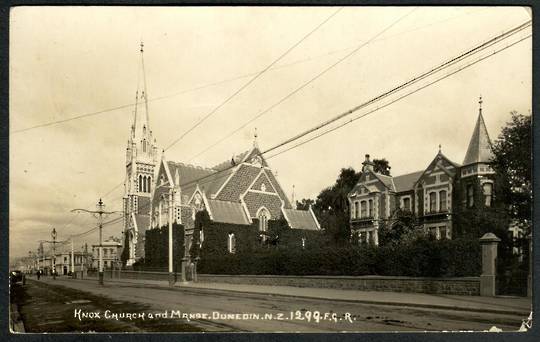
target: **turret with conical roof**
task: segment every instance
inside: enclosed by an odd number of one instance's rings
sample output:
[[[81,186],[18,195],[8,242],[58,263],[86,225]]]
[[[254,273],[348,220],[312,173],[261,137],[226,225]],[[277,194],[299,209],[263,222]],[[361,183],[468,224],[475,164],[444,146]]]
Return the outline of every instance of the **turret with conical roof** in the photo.
[[[461,170],[461,176],[466,177],[476,175],[489,174],[493,174],[494,172],[490,165],[494,155],[493,153],[491,141],[485,124],[482,112],[482,98],[480,95],[479,102],[479,111],[477,121],[471,137]]]
[[[476,163],[490,163],[493,157],[493,153],[491,143],[487,129],[484,120],[482,113],[482,97],[480,97],[479,102],[479,114],[477,120],[463,163],[464,166]]]

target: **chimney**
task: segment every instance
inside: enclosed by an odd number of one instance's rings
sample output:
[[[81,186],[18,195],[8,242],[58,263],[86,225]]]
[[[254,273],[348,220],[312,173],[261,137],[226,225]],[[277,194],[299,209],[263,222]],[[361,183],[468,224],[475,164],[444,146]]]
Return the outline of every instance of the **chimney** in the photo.
[[[373,172],[374,170],[374,163],[370,161],[370,155],[368,154],[365,155],[365,161],[361,164],[363,165],[362,170],[362,172],[365,172],[369,170],[369,171]]]

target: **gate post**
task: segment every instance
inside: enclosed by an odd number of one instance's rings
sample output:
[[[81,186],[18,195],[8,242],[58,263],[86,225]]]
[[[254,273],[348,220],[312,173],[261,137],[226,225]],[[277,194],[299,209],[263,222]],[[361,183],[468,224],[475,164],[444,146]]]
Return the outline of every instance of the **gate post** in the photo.
[[[482,251],[482,273],[480,277],[480,296],[496,296],[496,270],[497,248],[498,244],[501,240],[493,233],[485,233],[480,239]]]
[[[529,266],[527,284],[527,297],[532,297],[532,292],[533,284],[532,279],[533,259],[533,246],[532,233],[527,236],[527,237],[529,244],[529,256],[528,254],[529,260]]]

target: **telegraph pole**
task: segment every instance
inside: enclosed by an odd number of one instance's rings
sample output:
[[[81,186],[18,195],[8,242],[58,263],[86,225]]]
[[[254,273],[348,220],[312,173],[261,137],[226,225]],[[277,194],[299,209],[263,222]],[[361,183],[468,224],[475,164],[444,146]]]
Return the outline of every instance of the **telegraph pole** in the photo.
[[[75,277],[74,260],[74,244],[73,237],[71,237],[71,270],[72,278],[77,278]]]
[[[52,268],[53,276],[53,280],[57,279],[56,278],[56,252],[55,248],[57,233],[54,227],[51,233],[51,236],[53,240],[53,254],[52,258],[53,258],[52,262],[53,262]]]
[[[102,235],[103,220],[103,216],[119,212],[117,211],[112,211],[110,212],[104,211],[105,204],[103,202],[101,198],[100,198],[96,206],[97,210],[91,211],[84,209],[74,209],[70,212],[76,212],[81,211],[89,213],[94,215],[98,219],[99,229],[99,247],[98,251],[99,255],[98,268],[98,281],[99,285],[104,285],[103,261]]]
[[[173,209],[173,189],[171,186],[169,190],[169,195],[168,226],[168,261],[169,283],[169,287],[173,287],[175,282],[173,270],[173,240],[172,221],[173,217],[172,213]]]

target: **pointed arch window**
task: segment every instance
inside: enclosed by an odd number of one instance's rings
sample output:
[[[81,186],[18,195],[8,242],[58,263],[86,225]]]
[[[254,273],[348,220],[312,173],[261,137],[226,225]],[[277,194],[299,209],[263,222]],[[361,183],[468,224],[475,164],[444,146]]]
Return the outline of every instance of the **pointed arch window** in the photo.
[[[148,177],[147,180],[147,189],[150,194],[151,191],[151,177]]]
[[[142,144],[143,152],[146,152],[146,141],[144,138]]]
[[[143,192],[147,192],[147,177],[145,176],[142,178],[143,182]]]
[[[261,234],[261,238],[262,242],[265,242],[267,238],[266,234],[268,227],[268,219],[270,218],[270,214],[266,208],[262,207],[263,208],[260,208],[257,214],[257,217],[259,221],[259,231]]]
[[[143,175],[139,175],[138,189],[140,193],[141,192],[143,191],[142,186],[142,181],[143,183],[142,176]]]
[[[227,244],[227,248],[229,253],[234,254],[236,250],[236,241],[235,234],[233,233],[229,233],[228,235]]]

